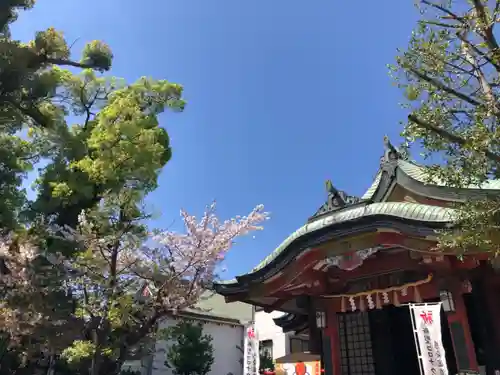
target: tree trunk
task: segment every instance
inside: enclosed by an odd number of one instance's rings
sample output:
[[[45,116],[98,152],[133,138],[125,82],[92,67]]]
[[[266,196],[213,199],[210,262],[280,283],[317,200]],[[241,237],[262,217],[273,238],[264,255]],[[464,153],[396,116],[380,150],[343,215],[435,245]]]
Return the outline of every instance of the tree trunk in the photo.
[[[55,373],[55,366],[56,362],[55,357],[52,353],[49,358],[49,361],[46,373],[46,375],[54,375]]]
[[[92,359],[91,366],[89,370],[89,375],[99,375],[100,368],[102,360],[100,340],[99,339],[99,334],[96,328],[92,332],[92,340],[95,346],[95,348]]]
[[[95,353],[93,357],[90,371],[90,375],[117,375],[120,373],[122,366],[125,361],[127,352],[127,347],[122,346],[118,358],[103,356],[100,351]],[[102,342],[99,347],[102,349]]]
[[[118,375],[120,372],[123,364],[124,363],[119,360],[115,360],[111,358],[103,358],[100,365],[99,369],[100,373],[96,375]]]

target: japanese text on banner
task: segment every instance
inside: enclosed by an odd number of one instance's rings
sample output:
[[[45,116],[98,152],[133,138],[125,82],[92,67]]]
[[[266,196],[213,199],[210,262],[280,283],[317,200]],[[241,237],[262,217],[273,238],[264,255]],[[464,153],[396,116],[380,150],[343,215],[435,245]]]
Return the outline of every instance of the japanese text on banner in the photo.
[[[410,305],[410,311],[413,315],[416,333],[416,343],[420,350],[421,356],[423,375],[448,375],[448,370],[446,362],[445,352],[442,341],[441,322],[441,303],[432,304]]]
[[[244,359],[243,363],[244,367],[243,371],[243,375],[258,375],[259,371],[259,342],[254,329],[253,325],[249,325],[245,327],[244,349]]]

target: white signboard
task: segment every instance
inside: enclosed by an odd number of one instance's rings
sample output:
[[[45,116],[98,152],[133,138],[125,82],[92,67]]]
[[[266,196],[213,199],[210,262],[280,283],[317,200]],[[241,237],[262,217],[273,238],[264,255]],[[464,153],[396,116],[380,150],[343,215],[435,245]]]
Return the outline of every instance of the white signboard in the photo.
[[[259,373],[260,358],[259,355],[259,343],[253,323],[245,326],[244,348],[243,375],[258,375]]]
[[[445,352],[442,341],[441,324],[441,303],[417,304],[410,304],[409,306],[412,319],[417,348],[419,349],[419,359],[422,375],[448,375],[448,370],[446,362]]]

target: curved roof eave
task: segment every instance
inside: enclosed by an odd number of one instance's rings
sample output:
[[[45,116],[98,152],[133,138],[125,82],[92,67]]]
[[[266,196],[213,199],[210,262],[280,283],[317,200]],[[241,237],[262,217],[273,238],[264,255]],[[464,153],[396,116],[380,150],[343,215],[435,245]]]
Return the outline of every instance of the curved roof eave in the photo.
[[[234,279],[216,283],[221,287],[238,284],[238,278],[245,277],[249,277],[268,267],[295,242],[305,237],[320,231],[324,229],[333,227],[339,224],[343,224],[356,221],[363,218],[389,217],[421,223],[434,224],[444,227],[453,221],[455,213],[454,209],[406,202],[380,202],[363,205],[349,206],[341,210],[335,211],[328,215],[306,224],[286,238],[275,250],[250,272]]]
[[[379,170],[371,185],[366,192],[362,195],[361,199],[364,200],[368,200],[372,199],[373,196],[377,190],[379,186],[381,179],[382,175],[382,171]]]
[[[282,328],[283,331],[288,331],[295,330],[301,328],[308,323],[308,315],[300,315],[289,313],[284,315],[273,319],[274,323],[278,326]]]
[[[399,159],[394,163],[396,180],[398,184],[411,191],[431,197],[449,201],[462,201],[467,198],[460,195],[484,195],[494,191],[500,191],[500,179],[489,180],[480,185],[472,185],[462,188],[456,188],[447,186],[444,182],[436,178],[429,181],[427,172],[425,167],[403,159]],[[378,172],[371,185],[360,199],[367,200],[374,198],[380,186],[383,179],[383,167]]]
[[[276,318],[273,318],[274,323],[279,326],[280,326],[288,324],[297,318],[297,315],[292,313],[284,313],[284,314]]]

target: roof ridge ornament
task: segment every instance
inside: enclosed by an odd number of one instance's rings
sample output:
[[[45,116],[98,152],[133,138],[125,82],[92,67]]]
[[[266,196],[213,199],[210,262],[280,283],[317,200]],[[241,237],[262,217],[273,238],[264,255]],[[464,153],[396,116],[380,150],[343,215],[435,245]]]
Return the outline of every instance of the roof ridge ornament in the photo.
[[[312,220],[324,214],[338,210],[350,205],[358,203],[361,199],[354,196],[348,195],[343,191],[336,189],[333,185],[330,179],[325,181],[325,186],[327,194],[327,200],[319,209],[309,220]]]
[[[329,179],[325,181],[325,185],[327,193],[330,194],[338,194],[339,191],[334,187],[330,179]]]
[[[328,208],[331,210],[341,208],[345,206],[346,204],[345,200],[346,194],[343,192],[336,189],[333,185],[331,181],[332,180],[327,180],[325,183],[326,188],[328,196],[327,195],[327,200]]]
[[[390,141],[389,137],[385,134],[383,141],[385,150],[383,158],[385,162],[392,161],[402,158],[402,156],[398,149],[399,148],[394,147]]]
[[[386,172],[391,178],[395,176],[399,160],[406,160],[405,155],[399,151],[399,149],[394,146],[390,141],[388,136],[386,135],[383,140],[385,150],[383,155],[380,160],[380,166],[381,170]]]

